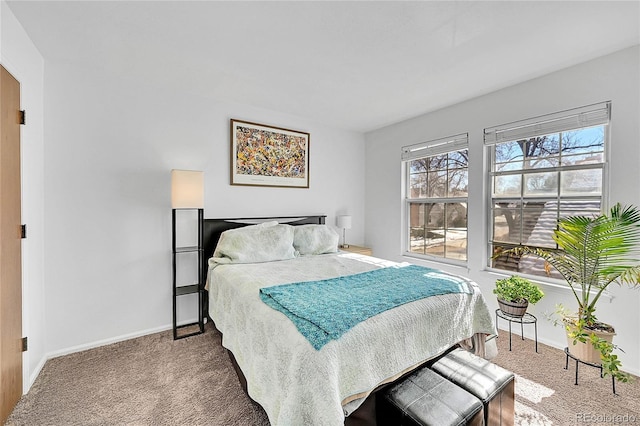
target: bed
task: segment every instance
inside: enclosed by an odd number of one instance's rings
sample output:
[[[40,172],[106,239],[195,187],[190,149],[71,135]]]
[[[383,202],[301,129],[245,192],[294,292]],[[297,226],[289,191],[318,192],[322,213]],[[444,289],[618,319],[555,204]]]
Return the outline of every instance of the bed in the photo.
[[[314,297],[316,289],[331,285],[353,286],[351,279],[366,280],[382,274],[409,273],[415,266],[337,250],[338,235],[324,224],[325,216],[242,219],[206,219],[204,226],[208,301],[205,312],[222,334],[222,344],[229,352],[239,378],[249,396],[264,408],[272,425],[312,425],[375,424],[374,392],[461,343],[479,352],[484,352],[484,337],[496,332],[493,317],[475,282],[439,271],[429,272],[444,282],[454,282],[459,291],[423,298],[417,297],[392,308],[384,307],[345,327],[343,318],[335,321],[340,331],[318,340],[315,334],[299,324],[296,302],[290,306],[279,306],[281,299],[274,301],[283,289],[305,290]],[[329,312],[322,300],[322,310],[311,321],[312,325],[337,318],[340,312]],[[346,310],[355,303],[353,299],[338,311]],[[293,248],[287,247],[290,238],[294,239]],[[310,284],[318,286],[309,293]],[[358,307],[357,314],[367,309]]]

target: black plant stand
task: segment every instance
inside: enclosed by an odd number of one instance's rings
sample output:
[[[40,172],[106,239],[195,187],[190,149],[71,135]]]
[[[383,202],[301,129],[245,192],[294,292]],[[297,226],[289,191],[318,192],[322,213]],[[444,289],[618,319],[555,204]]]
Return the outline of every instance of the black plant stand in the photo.
[[[535,350],[538,354],[537,329],[537,319],[533,314],[525,313],[523,317],[518,317],[510,315],[504,312],[500,309],[496,309],[496,326],[497,328],[498,318],[501,318],[507,320],[509,324],[509,351],[513,350],[512,349],[512,342],[511,333],[512,335],[511,323],[514,322],[520,323],[521,327],[521,336],[522,340],[525,340],[523,330],[523,324],[533,324],[534,326],[535,346]]]
[[[566,355],[565,371],[568,367],[569,358],[575,359],[575,385],[578,385],[578,375],[579,371],[578,367],[580,363],[594,367],[600,369],[600,377],[603,378],[603,369],[602,364],[591,363],[586,361],[581,360],[570,354],[568,347],[565,347],[564,351]],[[615,384],[615,377],[612,377],[612,386],[613,394],[616,395]]]

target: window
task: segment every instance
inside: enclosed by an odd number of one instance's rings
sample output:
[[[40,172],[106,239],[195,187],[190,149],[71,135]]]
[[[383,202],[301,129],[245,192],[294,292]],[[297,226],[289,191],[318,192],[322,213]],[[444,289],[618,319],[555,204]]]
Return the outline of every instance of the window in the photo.
[[[548,248],[558,248],[552,238],[558,219],[566,216],[598,214],[602,210],[605,163],[605,150],[610,112],[610,103],[603,103],[485,130],[485,143],[490,149],[491,211],[491,225],[489,229],[489,254],[494,255],[517,244]],[[545,262],[532,256],[520,258],[511,255],[497,257],[489,262],[491,267],[531,275],[559,277]]]
[[[468,136],[465,134],[405,147],[401,153],[407,175],[405,194],[406,230],[406,243],[405,252],[415,255],[431,256],[462,261],[467,261],[467,208],[468,186]]]

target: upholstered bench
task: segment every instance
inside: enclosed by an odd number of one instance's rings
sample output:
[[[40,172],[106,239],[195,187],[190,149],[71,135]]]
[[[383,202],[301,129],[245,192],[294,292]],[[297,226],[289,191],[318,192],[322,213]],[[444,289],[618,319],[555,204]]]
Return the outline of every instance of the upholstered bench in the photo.
[[[377,425],[382,426],[428,426],[479,425],[484,424],[483,406],[480,400],[468,392],[425,367],[413,373],[404,379],[381,392],[377,402]]]
[[[455,349],[441,358],[431,365],[431,369],[458,386],[473,394],[483,402],[485,424],[489,426],[510,426],[514,424],[514,374],[482,358],[462,349]]]

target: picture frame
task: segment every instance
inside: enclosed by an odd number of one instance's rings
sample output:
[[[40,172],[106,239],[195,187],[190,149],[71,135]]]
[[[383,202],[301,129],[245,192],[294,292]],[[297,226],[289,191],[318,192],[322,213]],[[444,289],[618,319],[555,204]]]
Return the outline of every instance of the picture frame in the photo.
[[[310,133],[235,119],[231,119],[230,124],[231,159],[230,163],[231,185],[238,185],[282,187],[309,188],[309,155]]]

